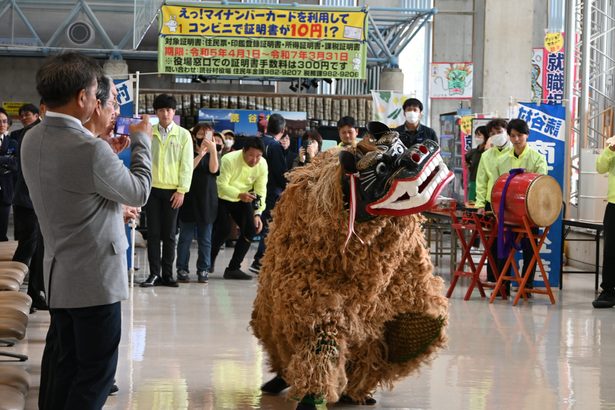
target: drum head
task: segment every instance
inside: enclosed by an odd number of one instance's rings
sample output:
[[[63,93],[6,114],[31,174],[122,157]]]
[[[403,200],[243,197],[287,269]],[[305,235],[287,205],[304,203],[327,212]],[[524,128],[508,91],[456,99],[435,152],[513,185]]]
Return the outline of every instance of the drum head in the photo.
[[[552,225],[558,217],[560,213],[562,205],[562,192],[560,186],[554,178],[546,175],[543,175],[533,181],[528,190],[526,200],[526,207],[529,217],[534,224],[538,226],[544,227]]]

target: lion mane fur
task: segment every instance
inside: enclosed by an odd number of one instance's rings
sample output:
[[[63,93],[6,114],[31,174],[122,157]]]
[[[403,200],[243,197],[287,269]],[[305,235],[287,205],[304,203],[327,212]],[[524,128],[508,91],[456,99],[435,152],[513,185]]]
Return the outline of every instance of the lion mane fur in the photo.
[[[356,233],[363,241],[353,237],[344,250],[348,224],[348,212],[345,208],[342,189],[343,171],[338,158],[339,150],[335,149],[320,154],[311,164],[295,169],[288,174],[289,182],[274,210],[253,308],[251,327],[268,355],[271,370],[284,378],[290,385],[289,397],[300,398],[310,393],[335,403],[343,393],[360,402],[378,387],[392,388],[394,382],[408,375],[433,358],[436,351],[446,344],[445,327],[421,355],[403,363],[393,363],[387,360],[387,346],[384,334],[385,324],[400,314],[410,312],[447,320],[448,300],[442,295],[443,281],[432,274],[433,268],[426,248],[419,215],[396,217],[378,217],[369,221],[354,224]],[[323,336],[334,341],[334,349],[318,349]]]

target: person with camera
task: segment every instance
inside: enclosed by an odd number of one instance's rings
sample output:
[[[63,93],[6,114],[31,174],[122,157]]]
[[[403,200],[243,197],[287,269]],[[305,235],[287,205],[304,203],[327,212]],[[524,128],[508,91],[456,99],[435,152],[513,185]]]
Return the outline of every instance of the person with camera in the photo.
[[[271,213],[279,197],[286,186],[286,179],[284,175],[288,170],[288,167],[284,150],[279,141],[285,132],[286,124],[286,120],[279,114],[275,113],[270,115],[268,120],[266,133],[261,139],[264,145],[265,150],[263,156],[266,160],[268,169],[267,193],[265,203],[265,209],[263,213],[263,227],[258,248],[253,261],[249,269],[251,273],[259,274],[261,265],[260,261],[264,254],[265,250],[265,241],[268,231],[268,225],[271,219]]]
[[[261,216],[266,207],[263,199],[267,194],[268,169],[266,160],[262,158],[265,148],[260,138],[254,137],[245,138],[242,150],[234,151],[222,157],[220,167],[220,173],[217,179],[218,197],[218,212],[213,231],[211,263],[212,268],[221,247],[230,233],[231,223],[230,217],[239,226],[240,234],[235,246],[233,254],[228,266],[224,272],[223,279],[231,279],[248,280],[253,277],[243,272],[240,268],[244,258],[248,251],[253,237],[262,231],[263,225]]]
[[[179,213],[180,231],[177,249],[177,278],[179,282],[189,282],[189,271],[190,247],[196,230],[198,249],[198,255],[196,265],[197,279],[199,283],[207,283],[210,266],[212,229],[216,217],[218,204],[216,178],[219,169],[217,149],[212,126],[207,123],[196,124],[192,131],[194,151],[193,174],[190,189],[186,194],[184,201]]]
[[[307,131],[302,138],[302,146],[300,149],[298,154],[293,163],[293,168],[298,166],[302,166],[307,164],[311,162],[315,156],[319,154],[321,150],[322,142],[322,137],[315,131]]]

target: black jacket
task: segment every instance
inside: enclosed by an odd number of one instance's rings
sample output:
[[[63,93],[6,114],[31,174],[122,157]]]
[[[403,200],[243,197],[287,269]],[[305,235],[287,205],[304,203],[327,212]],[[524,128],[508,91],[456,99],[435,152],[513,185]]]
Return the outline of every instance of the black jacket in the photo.
[[[422,124],[419,124],[416,130],[412,131],[406,130],[405,123],[395,129],[399,134],[401,140],[407,148],[417,143],[422,143],[424,140],[429,139],[437,143],[439,143],[437,136],[434,130]]]
[[[11,138],[16,142],[17,170],[14,174],[14,179],[15,183],[14,194],[12,191],[12,201],[13,205],[33,209],[33,206],[30,198],[29,191],[24,179],[21,167],[20,158],[21,147],[23,139],[27,131],[28,131],[41,122],[39,118],[37,120],[28,126],[11,133]]]
[[[17,151],[18,147],[16,141],[12,139],[9,135],[5,135],[0,146],[0,203],[5,206],[13,204],[12,203],[14,188],[14,180],[18,167]]]
[[[285,188],[287,182],[284,176],[288,169],[286,157],[281,144],[272,137],[268,135],[263,135],[262,140],[265,147],[264,157],[267,161],[268,169],[267,196],[268,198],[276,200]]]

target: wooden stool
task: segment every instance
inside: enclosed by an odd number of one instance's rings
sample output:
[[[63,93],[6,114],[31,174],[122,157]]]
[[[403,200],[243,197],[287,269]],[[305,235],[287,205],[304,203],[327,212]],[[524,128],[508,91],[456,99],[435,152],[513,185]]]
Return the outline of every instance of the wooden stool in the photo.
[[[539,270],[545,285],[546,290],[530,288],[532,289],[526,289],[526,285],[530,275],[521,276],[517,263],[515,259],[516,250],[514,246],[511,248],[502,272],[507,272],[508,268],[512,266],[513,272],[513,276],[503,274],[499,275],[495,290],[490,299],[490,303],[493,303],[497,291],[502,287],[504,280],[513,280],[519,283],[519,288],[516,296],[513,302],[513,306],[516,306],[521,296],[527,301],[527,293],[547,294],[552,304],[555,304],[555,299],[551,289],[549,281],[541,259],[539,253],[544,243],[550,228],[551,227],[545,227],[542,234],[536,235],[532,232],[532,228],[527,217],[523,215],[523,227],[513,227],[512,230],[515,234],[515,244],[519,245],[523,238],[527,238],[531,245],[533,252],[533,256],[530,261],[529,266],[525,267],[526,272],[530,272],[537,263]]]
[[[486,261],[488,262],[497,278],[499,275],[496,262],[491,254],[490,249],[497,235],[497,226],[493,219],[479,215],[475,212],[468,212],[459,220],[456,214],[451,214],[452,226],[461,245],[462,251],[462,256],[454,272],[451,280],[451,284],[446,294],[447,298],[450,298],[460,277],[471,277],[471,281],[463,300],[469,300],[475,288],[477,287],[482,298],[487,297],[483,288],[494,288],[495,286],[490,284],[484,283],[480,280],[480,273]],[[472,245],[478,238],[485,247],[477,266],[471,256],[471,249]],[[499,292],[504,300],[507,296],[503,287]],[[465,233],[470,233],[470,239],[466,242]],[[466,270],[466,264],[469,265],[469,270]]]

